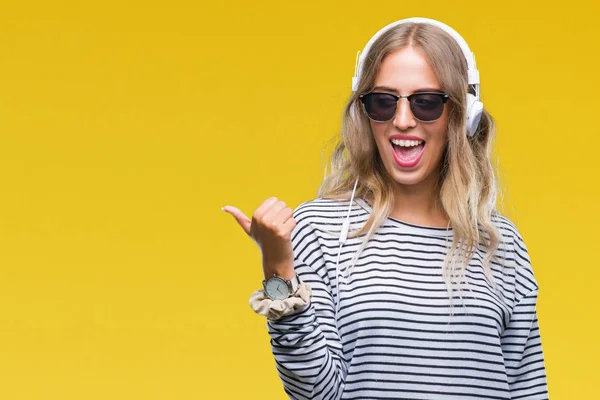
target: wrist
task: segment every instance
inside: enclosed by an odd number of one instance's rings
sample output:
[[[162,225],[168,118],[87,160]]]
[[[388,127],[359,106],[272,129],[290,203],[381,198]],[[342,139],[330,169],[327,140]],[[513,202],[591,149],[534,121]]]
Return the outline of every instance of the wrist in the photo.
[[[268,279],[273,276],[276,275],[283,278],[288,280],[293,278],[296,274],[294,269],[293,262],[273,263],[263,261],[263,270],[265,279]]]

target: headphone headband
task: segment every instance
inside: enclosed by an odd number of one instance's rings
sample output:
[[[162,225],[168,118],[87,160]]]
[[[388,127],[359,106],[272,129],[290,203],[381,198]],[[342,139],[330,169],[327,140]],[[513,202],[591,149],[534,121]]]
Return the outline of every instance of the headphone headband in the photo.
[[[468,45],[459,33],[447,25],[439,21],[431,19],[419,17],[414,17],[397,21],[389,24],[379,30],[367,43],[362,52],[357,53],[357,62],[355,70],[355,74],[352,80],[352,89],[355,93],[358,87],[359,80],[364,60],[372,45],[383,33],[392,28],[401,24],[410,23],[425,23],[437,26],[453,37],[460,47],[466,60],[468,68],[468,84],[473,85],[479,85],[479,73],[476,67],[475,58]]]

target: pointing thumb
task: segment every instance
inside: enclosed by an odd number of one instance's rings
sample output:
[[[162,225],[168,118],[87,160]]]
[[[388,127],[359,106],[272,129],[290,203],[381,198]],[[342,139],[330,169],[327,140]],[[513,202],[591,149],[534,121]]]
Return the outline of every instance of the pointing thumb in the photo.
[[[246,234],[250,235],[251,220],[237,208],[232,206],[226,206],[221,209],[224,211],[231,214],[246,233]]]

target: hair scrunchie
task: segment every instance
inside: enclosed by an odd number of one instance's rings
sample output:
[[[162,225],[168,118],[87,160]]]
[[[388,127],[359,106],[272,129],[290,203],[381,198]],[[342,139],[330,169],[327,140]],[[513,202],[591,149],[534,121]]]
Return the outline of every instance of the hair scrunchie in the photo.
[[[276,320],[288,315],[292,315],[300,312],[309,303],[312,293],[311,287],[301,281],[295,294],[283,300],[271,300],[266,294],[263,289],[256,290],[252,294],[249,301],[250,306],[257,314],[265,316],[270,320]]]

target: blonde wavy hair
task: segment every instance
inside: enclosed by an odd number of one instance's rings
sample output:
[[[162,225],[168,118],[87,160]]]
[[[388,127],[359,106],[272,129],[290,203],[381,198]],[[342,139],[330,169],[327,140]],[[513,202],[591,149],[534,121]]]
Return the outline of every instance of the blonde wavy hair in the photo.
[[[439,190],[439,204],[447,214],[454,233],[452,243],[443,263],[443,277],[452,303],[453,284],[458,284],[459,291],[467,266],[477,247],[481,245],[487,250],[484,259],[484,271],[493,287],[498,290],[491,273],[490,264],[501,241],[501,235],[491,218],[498,213],[496,206],[497,187],[494,170],[490,158],[495,126],[492,116],[484,109],[476,134],[468,138],[466,131],[466,91],[475,92],[467,85],[467,64],[461,49],[454,39],[441,29],[430,24],[416,23],[407,23],[393,27],[378,38],[366,55],[358,89],[351,96],[345,106],[342,119],[341,135],[329,161],[331,172],[325,178],[318,190],[318,198],[349,200],[355,180],[360,177],[355,197],[370,197],[373,211],[365,224],[360,230],[350,233],[348,237],[353,238],[368,233],[354,258],[355,262],[371,237],[389,215],[394,205],[392,186],[393,179],[387,172],[380,157],[370,126],[369,120],[360,106],[359,94],[367,92],[373,88],[376,77],[385,56],[392,52],[411,46],[422,51],[439,81],[443,91],[449,94],[448,141],[442,160],[443,165],[437,183]]]

